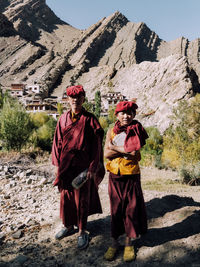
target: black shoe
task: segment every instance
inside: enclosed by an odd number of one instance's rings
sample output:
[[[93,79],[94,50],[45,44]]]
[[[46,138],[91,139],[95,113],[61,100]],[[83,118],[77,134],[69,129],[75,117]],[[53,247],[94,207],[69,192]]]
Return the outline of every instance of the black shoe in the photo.
[[[69,230],[68,228],[64,227],[55,235],[55,239],[59,240],[74,233],[75,232],[74,228],[73,228]]]
[[[89,242],[89,235],[86,233],[83,234],[79,236],[78,235],[78,240],[77,245],[78,249],[81,249],[79,250],[86,248],[88,246]]]

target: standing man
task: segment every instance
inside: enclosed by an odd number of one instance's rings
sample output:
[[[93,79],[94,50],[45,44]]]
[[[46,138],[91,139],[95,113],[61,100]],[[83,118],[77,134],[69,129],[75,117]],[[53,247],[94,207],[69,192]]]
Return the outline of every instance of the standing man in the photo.
[[[82,106],[85,99],[85,92],[82,85],[78,85],[66,88],[70,106],[71,109],[65,113],[61,115],[56,127],[52,149],[52,164],[56,166],[56,178],[53,185],[58,186],[61,195],[60,202],[60,217],[62,220],[64,226],[56,235],[56,239],[61,239],[64,237],[74,233],[74,226],[78,226],[79,230],[78,242],[77,246],[79,249],[83,249],[87,247],[89,242],[89,237],[86,231],[87,221],[88,216],[97,213],[102,213],[101,205],[98,192],[98,186],[104,176],[105,172],[103,162],[103,154],[102,143],[104,132],[95,116],[85,110]],[[87,175],[87,180],[80,189],[74,189],[71,184],[75,177],[88,168]]]

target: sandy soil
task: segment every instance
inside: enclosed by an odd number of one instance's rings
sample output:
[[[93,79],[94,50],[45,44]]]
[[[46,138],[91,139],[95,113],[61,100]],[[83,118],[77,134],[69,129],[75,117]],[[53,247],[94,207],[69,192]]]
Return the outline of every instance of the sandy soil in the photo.
[[[99,189],[103,210],[103,214],[94,215],[89,217],[88,227],[88,231],[90,235],[90,242],[88,247],[83,251],[78,251],[76,247],[77,239],[77,232],[73,235],[65,238],[60,241],[56,241],[54,237],[56,232],[61,226],[58,214],[59,210],[59,194],[56,188],[53,188],[51,183],[48,184],[44,199],[41,203],[42,207],[42,211],[35,218],[43,216],[43,221],[28,228],[25,228],[23,238],[15,239],[8,235],[0,246],[0,267],[5,266],[61,266],[65,267],[80,266],[86,267],[87,266],[183,266],[200,267],[200,187],[193,187],[175,188],[167,191],[143,190],[147,209],[149,230],[147,234],[134,242],[137,252],[137,256],[135,262],[127,263],[123,263],[123,237],[120,238],[120,248],[115,260],[111,262],[107,262],[103,259],[103,255],[110,243],[110,227],[109,202],[107,188],[108,175],[106,175]],[[152,179],[179,179],[176,173],[169,171],[158,170],[153,168],[142,168],[142,179],[143,183]]]

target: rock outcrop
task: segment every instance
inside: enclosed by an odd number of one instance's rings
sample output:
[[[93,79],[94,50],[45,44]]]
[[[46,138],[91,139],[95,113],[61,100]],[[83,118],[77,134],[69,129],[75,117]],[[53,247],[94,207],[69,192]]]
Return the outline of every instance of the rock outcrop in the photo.
[[[4,8],[0,8],[2,10],[4,9],[4,13],[13,24],[16,30],[20,33],[21,37],[25,38],[25,39],[34,41],[40,38],[40,34],[42,29],[48,32],[52,32],[55,27],[55,24],[59,23],[60,24],[68,24],[63,22],[57,17],[55,15],[47,5],[46,6],[45,0],[23,0],[25,1],[17,0],[12,1],[4,1],[1,5],[4,3]],[[6,3],[7,2],[7,6]]]
[[[0,33],[0,56],[1,60],[0,71],[0,82],[4,88],[9,87],[12,82],[20,82],[31,83],[35,81],[40,84],[45,96],[50,95],[61,97],[66,86],[75,83],[81,83],[85,86],[89,100],[93,98],[96,90],[100,90],[104,93],[110,90],[121,92],[130,98],[137,98],[143,122],[147,125],[155,125],[163,132],[170,123],[169,115],[180,100],[190,98],[200,90],[199,80],[200,70],[200,43],[199,38],[191,42],[183,37],[169,42],[160,39],[158,35],[149,29],[145,23],[136,23],[128,21],[126,17],[119,12],[102,19],[92,26],[85,30],[76,29],[58,18],[46,4],[44,0],[16,0],[12,1],[2,0],[0,4],[1,17],[0,22],[3,27]]]

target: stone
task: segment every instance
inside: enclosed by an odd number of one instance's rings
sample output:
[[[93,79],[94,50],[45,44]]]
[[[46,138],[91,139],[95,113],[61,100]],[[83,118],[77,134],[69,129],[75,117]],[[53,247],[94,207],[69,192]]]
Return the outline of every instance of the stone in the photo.
[[[6,234],[4,233],[0,233],[0,242],[4,240],[6,236]]]
[[[29,170],[26,170],[25,174],[26,172],[26,176],[28,176],[32,174],[32,169],[27,169]]]
[[[20,239],[23,235],[23,231],[21,230],[20,230],[16,231],[16,232],[12,234],[12,237],[15,239]]]
[[[5,172],[8,172],[8,166],[4,166],[4,168],[3,168]]]
[[[33,183],[32,182],[32,179],[29,178],[26,183],[29,184]]]
[[[20,264],[20,266],[24,264],[29,258],[28,256],[22,255],[18,255],[13,261],[16,263]]]
[[[41,185],[47,184],[48,180],[46,178],[42,178],[39,183]]]
[[[25,177],[25,172],[23,171],[19,173],[19,178],[21,179]]]

